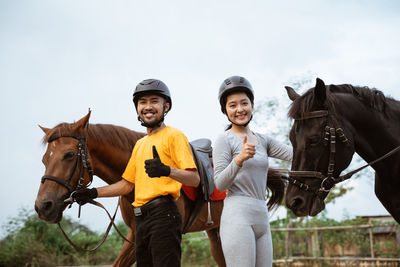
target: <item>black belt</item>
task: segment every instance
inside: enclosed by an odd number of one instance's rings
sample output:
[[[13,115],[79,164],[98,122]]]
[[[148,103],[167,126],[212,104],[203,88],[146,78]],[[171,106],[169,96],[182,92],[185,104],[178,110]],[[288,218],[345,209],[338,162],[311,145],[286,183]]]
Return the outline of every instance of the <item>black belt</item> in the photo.
[[[139,216],[141,216],[147,213],[156,206],[157,206],[163,203],[171,203],[172,201],[172,197],[169,195],[165,195],[167,196],[160,196],[153,199],[143,205],[144,206],[136,207],[134,209],[134,213],[136,217]]]

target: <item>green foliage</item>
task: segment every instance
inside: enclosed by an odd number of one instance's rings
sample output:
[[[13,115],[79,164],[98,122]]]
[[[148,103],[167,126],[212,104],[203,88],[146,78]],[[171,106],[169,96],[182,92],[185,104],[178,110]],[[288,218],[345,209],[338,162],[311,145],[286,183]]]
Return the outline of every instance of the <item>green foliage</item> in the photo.
[[[209,241],[205,233],[206,232],[197,232],[195,233],[188,233],[183,235],[182,242],[182,266],[217,266],[211,254],[209,246]]]
[[[335,203],[335,200],[343,196],[348,192],[354,189],[353,187],[343,185],[339,184],[340,185],[337,185],[333,188],[330,191],[327,196],[325,200],[324,199],[325,204],[332,203],[330,202]]]
[[[121,238],[116,238],[115,233],[111,234],[101,248],[92,253],[80,252],[76,251],[65,239],[57,225],[53,224],[48,224],[39,220],[34,212],[22,209],[17,217],[11,219],[4,227],[8,234],[5,238],[0,241],[0,266],[41,266],[72,265],[92,265],[108,263],[109,264],[114,261],[123,243]],[[62,224],[63,227],[72,240],[79,246],[85,248],[92,248],[103,236],[89,230],[87,227],[75,222],[68,218],[64,218]]]
[[[17,217],[10,219],[7,224],[3,226],[4,230],[8,233],[6,237],[0,240],[0,266],[14,267],[26,266],[39,267],[56,266],[79,265],[98,265],[111,264],[116,258],[123,244],[123,240],[116,231],[112,231],[102,246],[94,252],[80,252],[75,250],[65,239],[57,225],[53,224],[48,224],[38,219],[36,214],[32,210],[22,209]],[[210,252],[208,238],[204,232],[184,234],[182,241],[182,266],[216,266]],[[62,226],[74,243],[81,247],[89,249],[94,247],[102,237],[103,233],[99,234],[92,231],[87,227],[67,217],[63,219]],[[128,233],[129,229],[123,222],[117,224],[118,229],[125,235]]]

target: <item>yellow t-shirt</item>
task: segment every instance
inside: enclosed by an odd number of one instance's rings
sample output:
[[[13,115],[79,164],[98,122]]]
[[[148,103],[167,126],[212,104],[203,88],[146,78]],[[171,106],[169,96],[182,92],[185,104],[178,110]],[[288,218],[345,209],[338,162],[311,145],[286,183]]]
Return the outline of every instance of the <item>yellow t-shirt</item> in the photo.
[[[165,165],[183,170],[188,169],[196,169],[196,167],[187,138],[180,130],[168,126],[158,132],[149,136],[146,136],[137,141],[133,150],[131,157],[123,174],[122,177],[128,181],[135,184],[135,201],[131,204],[135,207],[140,207],[155,197],[169,194],[176,200],[180,195],[181,183],[171,178],[167,177],[153,178],[149,177],[145,171],[145,160],[153,158],[152,146],[155,145],[161,161]]]

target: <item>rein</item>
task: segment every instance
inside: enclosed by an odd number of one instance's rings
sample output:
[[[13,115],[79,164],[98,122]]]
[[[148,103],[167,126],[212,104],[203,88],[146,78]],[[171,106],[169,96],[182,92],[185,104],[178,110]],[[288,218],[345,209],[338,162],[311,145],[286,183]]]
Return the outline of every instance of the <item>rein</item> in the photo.
[[[48,175],[44,175],[41,179],[41,183],[43,183],[47,180],[53,181],[67,188],[70,197],[64,200],[64,203],[68,203],[70,208],[75,201],[74,200],[73,195],[75,191],[72,188],[71,182],[74,175],[79,164],[81,162],[81,167],[79,171],[79,178],[78,183],[76,188],[81,188],[90,186],[93,180],[93,170],[91,165],[87,147],[88,129],[88,124],[86,130],[86,138],[82,135],[73,134],[65,135],[54,135],[49,138],[48,143],[50,143],[62,137],[68,137],[75,138],[78,142],[78,150],[76,160],[73,168],[71,172],[67,181],[55,176]],[[92,252],[98,249],[105,241],[108,236],[109,232],[113,226],[117,233],[126,241],[132,244],[135,243],[124,237],[124,236],[117,227],[114,222],[118,210],[119,204],[119,200],[113,216],[112,217],[105,207],[100,203],[96,201],[92,200],[87,203],[97,206],[105,210],[110,220],[110,222],[105,233],[103,237],[95,247],[91,249],[82,248],[76,245],[68,236],[64,230],[59,222],[57,223],[61,231],[68,242],[72,246],[77,250],[88,252]],[[85,168],[89,174],[90,180],[86,186],[84,183],[84,176]],[[78,219],[80,216],[81,206],[80,204],[79,208]]]
[[[336,134],[340,141],[348,145],[348,140],[344,133],[342,128],[337,128],[326,126],[324,134],[324,145],[330,145],[330,150],[329,161],[327,171],[327,175],[325,175],[321,172],[313,171],[289,171],[289,176],[284,178],[290,182],[288,183],[298,186],[300,189],[311,192],[319,196],[330,191],[335,185],[352,177],[356,173],[367,167],[372,165],[387,158],[400,150],[400,146],[398,146],[384,155],[344,175],[336,177],[332,176],[335,169],[335,161],[334,157],[336,152]],[[298,121],[316,118],[327,117],[329,114],[327,110],[320,110],[316,111],[308,112],[304,117],[294,119]],[[298,177],[312,178],[322,180],[319,188],[314,188],[299,180]]]
[[[119,206],[119,200],[114,213],[113,217],[102,204],[92,199],[89,203],[93,205],[97,206],[103,209],[106,213],[110,220],[110,222],[104,234],[102,239],[99,241],[97,245],[90,249],[88,249],[80,247],[73,242],[68,236],[62,227],[60,223],[57,223],[61,231],[65,238],[71,246],[72,246],[77,250],[87,252],[91,252],[95,251],[105,242],[106,238],[107,238],[112,226],[113,226],[116,231],[122,239],[127,242],[132,244],[136,244],[130,240],[129,240],[123,235],[115,224],[115,219]],[[70,198],[65,200],[64,202],[73,204],[74,200],[72,196]]]

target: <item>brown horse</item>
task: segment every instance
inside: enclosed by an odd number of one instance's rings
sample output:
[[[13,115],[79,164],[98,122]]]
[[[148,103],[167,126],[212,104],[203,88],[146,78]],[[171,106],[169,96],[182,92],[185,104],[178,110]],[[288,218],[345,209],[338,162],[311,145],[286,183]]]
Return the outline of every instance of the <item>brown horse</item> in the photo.
[[[35,208],[40,219],[50,223],[58,223],[62,218],[63,212],[67,205],[64,201],[79,184],[86,185],[91,181],[91,165],[93,169],[93,173],[109,184],[114,183],[121,179],[122,174],[131,155],[132,150],[137,140],[145,135],[122,127],[106,124],[88,124],[90,113],[74,124],[62,123],[51,129],[40,127],[46,133],[43,142],[48,145],[42,160],[46,168],[45,174],[42,179],[35,204]],[[188,232],[206,231],[209,238],[211,252],[218,266],[226,266],[219,237],[219,231],[220,219],[224,201],[211,201],[211,215],[215,224],[207,226],[208,211],[205,204],[196,220],[190,228]],[[120,206],[123,220],[131,228],[126,239],[135,241],[134,226],[134,216],[131,203],[134,197],[132,193],[121,197]],[[125,242],[113,266],[130,266],[136,261],[134,244]],[[268,206],[271,208],[282,201],[284,189],[281,179],[276,179],[276,175],[269,174],[268,186],[273,190]],[[189,217],[193,203],[183,192],[176,202],[181,213],[184,226]],[[78,162],[79,157],[83,158],[86,163]],[[85,161],[85,151],[89,160]]]

